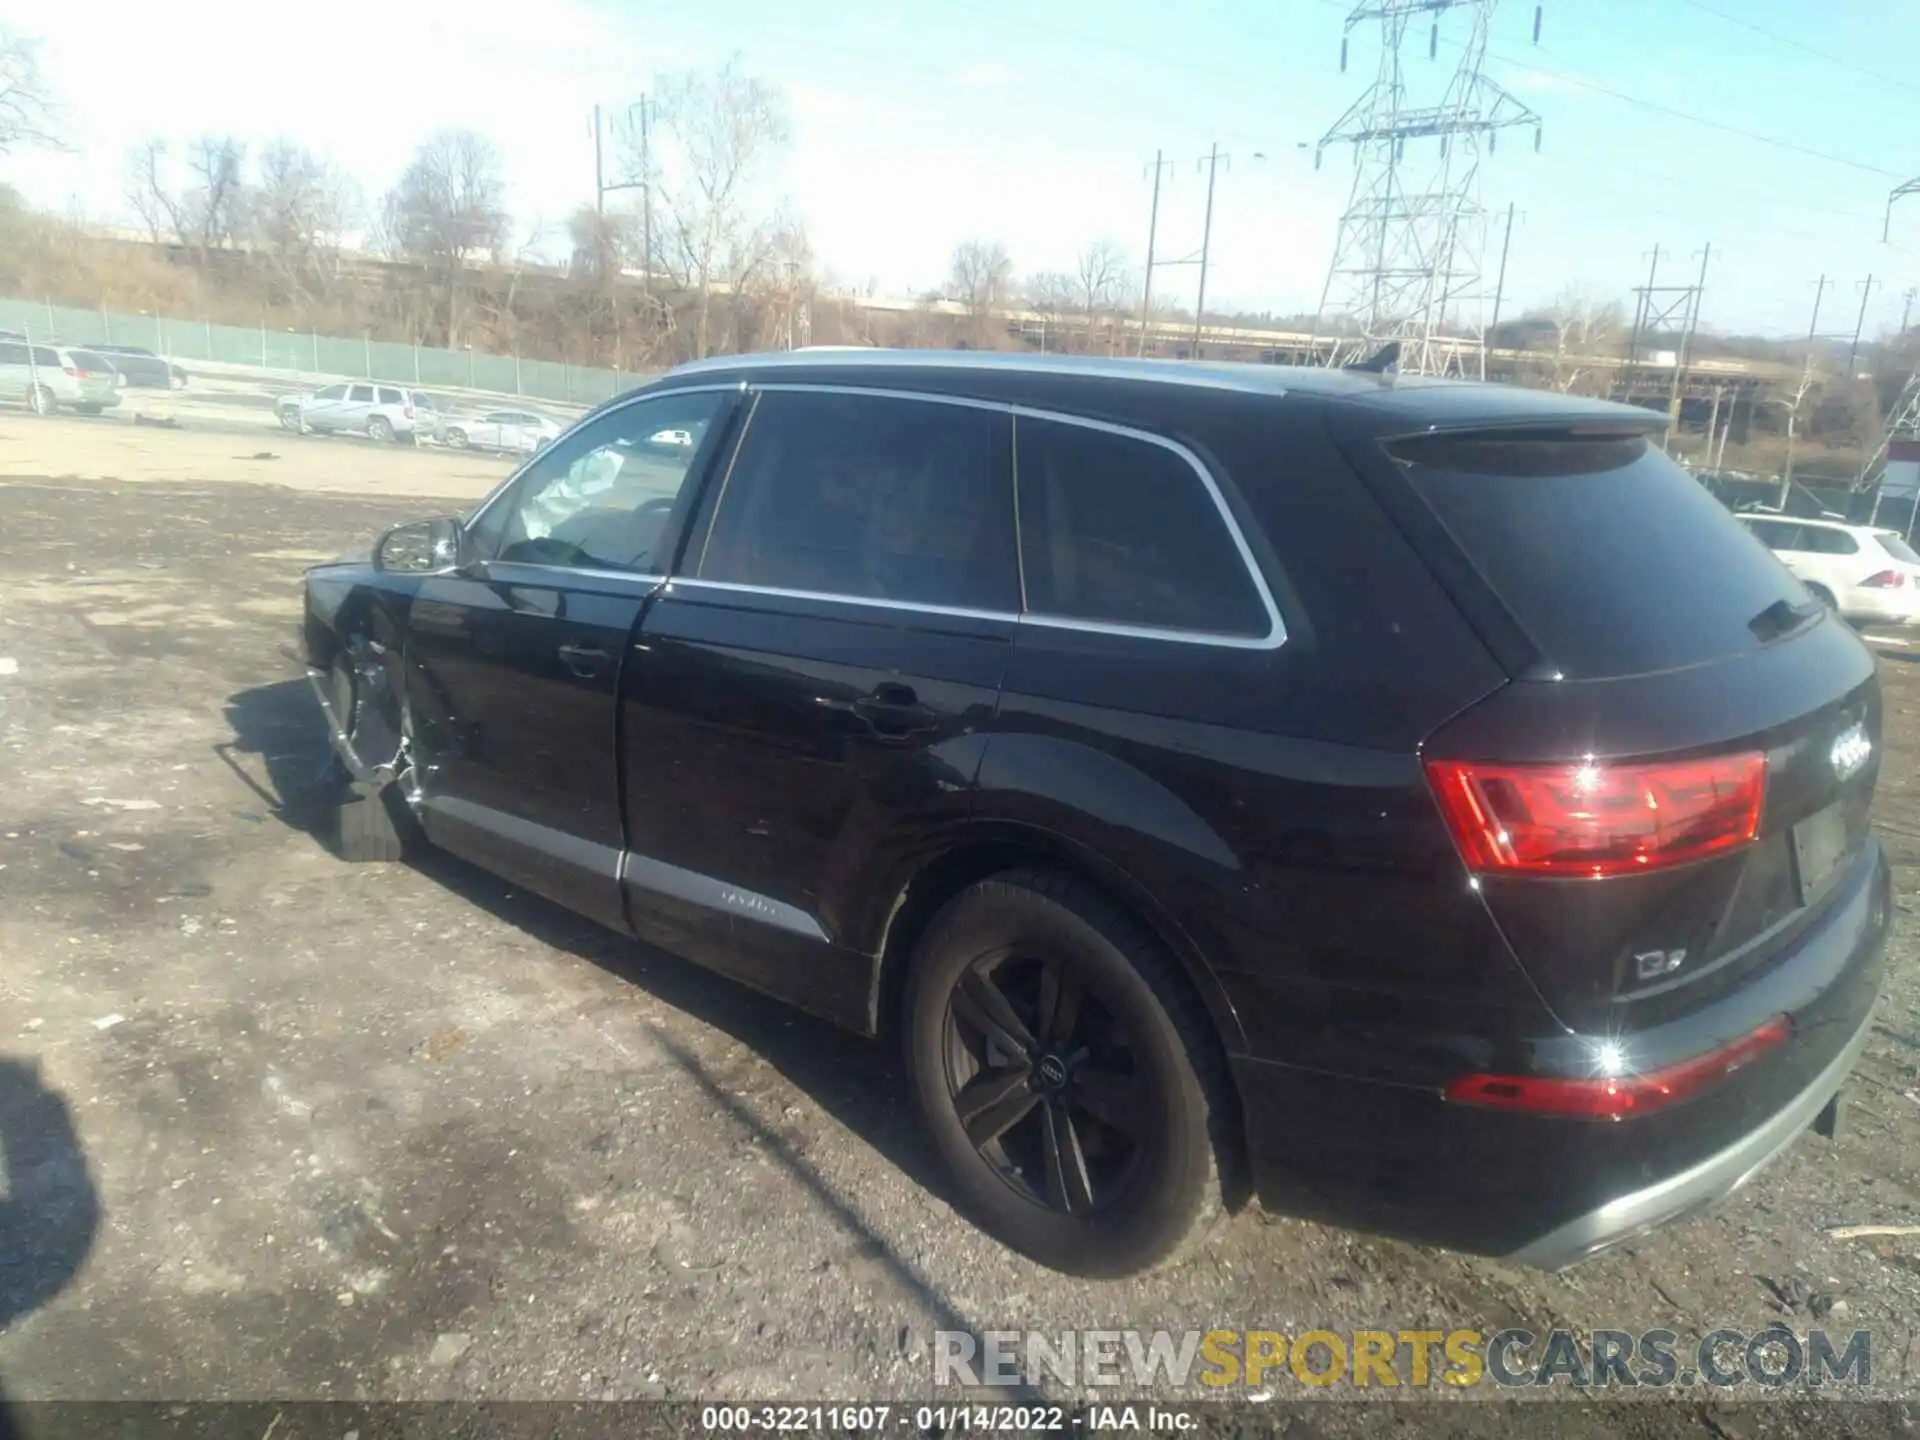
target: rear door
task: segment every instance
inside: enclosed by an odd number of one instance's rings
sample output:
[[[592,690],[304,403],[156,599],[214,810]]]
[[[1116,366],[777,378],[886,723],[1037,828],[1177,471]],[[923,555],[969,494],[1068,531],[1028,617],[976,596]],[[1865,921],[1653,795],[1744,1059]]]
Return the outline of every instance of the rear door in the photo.
[[[466,572],[424,580],[409,611],[406,664],[407,696],[426,828],[437,842],[606,924],[626,928],[618,878],[624,847],[615,734],[620,671],[636,621],[660,583],[705,455],[702,445],[661,453],[643,440],[666,422],[682,425],[703,439],[718,430],[734,399],[728,392],[694,391],[636,401],[601,415],[549,451],[471,521],[473,548],[484,556]]]
[[[1020,609],[1007,407],[921,396],[768,385],[757,393],[737,455],[718,481],[678,576],[651,607],[623,679],[623,749],[632,851],[625,876],[635,925],[640,933],[810,1009],[856,1026],[869,1022],[884,895],[965,824],[983,729],[993,713]],[[661,423],[652,440],[664,452],[685,450],[683,427]]]
[[[1484,902],[1547,1000],[1576,1029],[1617,1031],[1655,1024],[1727,993],[1787,953],[1830,904],[1861,893],[1882,718],[1873,658],[1706,492],[1638,433],[1515,430],[1420,437],[1375,448],[1374,458],[1411,486],[1441,528],[1429,554],[1463,556],[1472,580],[1452,582],[1457,595],[1482,586],[1523,630],[1534,657],[1509,685],[1439,729],[1423,752]]]

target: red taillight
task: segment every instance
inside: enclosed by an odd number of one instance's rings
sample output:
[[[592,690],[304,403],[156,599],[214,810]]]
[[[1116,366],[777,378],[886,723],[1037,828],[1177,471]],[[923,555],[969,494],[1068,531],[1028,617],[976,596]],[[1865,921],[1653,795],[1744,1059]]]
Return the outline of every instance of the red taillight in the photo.
[[[1706,1054],[1654,1071],[1638,1074],[1599,1075],[1592,1078],[1536,1077],[1470,1074],[1447,1084],[1444,1094],[1449,1101],[1556,1116],[1618,1120],[1676,1103],[1721,1080],[1785,1041],[1791,1033],[1788,1019],[1783,1015],[1774,1017],[1748,1035]]]
[[[1903,588],[1907,582],[1907,577],[1903,572],[1892,570],[1884,570],[1869,577],[1861,582],[1862,588]]]
[[[1699,859],[1751,843],[1757,834],[1765,791],[1766,757],[1754,752],[1690,761],[1621,765],[1596,762],[1543,765],[1505,765],[1435,760],[1425,766],[1436,798],[1469,870],[1479,873],[1604,877],[1649,870]]]

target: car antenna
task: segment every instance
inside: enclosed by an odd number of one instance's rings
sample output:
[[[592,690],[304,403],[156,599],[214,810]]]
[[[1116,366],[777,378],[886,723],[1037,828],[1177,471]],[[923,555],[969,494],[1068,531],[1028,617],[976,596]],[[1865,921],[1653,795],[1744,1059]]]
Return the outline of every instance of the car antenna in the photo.
[[[1401,346],[1399,341],[1389,341],[1369,358],[1343,367],[1349,372],[1358,373],[1384,374],[1396,368],[1400,357]]]

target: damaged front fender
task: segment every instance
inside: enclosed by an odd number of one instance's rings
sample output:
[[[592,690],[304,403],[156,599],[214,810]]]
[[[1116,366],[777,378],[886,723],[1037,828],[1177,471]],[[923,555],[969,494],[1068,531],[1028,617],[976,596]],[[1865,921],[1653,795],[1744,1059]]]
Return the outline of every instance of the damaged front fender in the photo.
[[[404,769],[407,763],[401,738],[379,704],[366,702],[368,668],[344,652],[330,671],[308,665],[305,672],[313,689],[334,750],[348,774],[350,787],[357,795],[370,796],[384,790]],[[341,683],[341,671],[346,671],[346,683]],[[374,663],[374,674],[379,674],[378,662]]]

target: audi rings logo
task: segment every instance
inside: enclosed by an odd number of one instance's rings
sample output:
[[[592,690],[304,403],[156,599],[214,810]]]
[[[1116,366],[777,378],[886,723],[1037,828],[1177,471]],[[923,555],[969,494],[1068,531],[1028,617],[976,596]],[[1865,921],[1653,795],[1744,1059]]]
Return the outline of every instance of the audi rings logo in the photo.
[[[1849,779],[1865,766],[1872,753],[1872,742],[1865,731],[1864,724],[1856,721],[1837,736],[1830,750],[1830,760],[1836,776],[1841,782]]]

